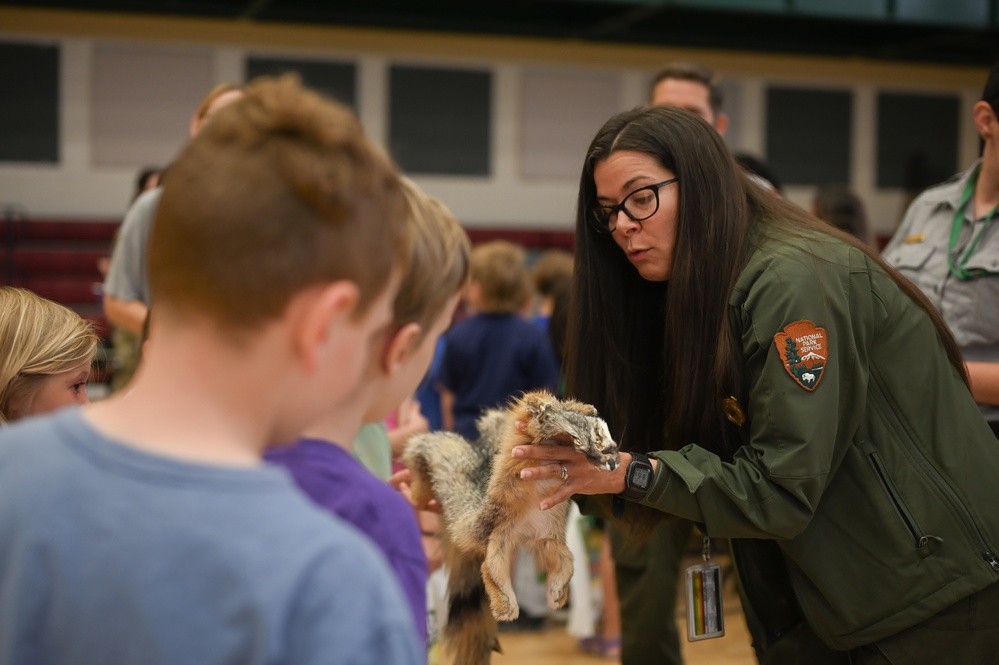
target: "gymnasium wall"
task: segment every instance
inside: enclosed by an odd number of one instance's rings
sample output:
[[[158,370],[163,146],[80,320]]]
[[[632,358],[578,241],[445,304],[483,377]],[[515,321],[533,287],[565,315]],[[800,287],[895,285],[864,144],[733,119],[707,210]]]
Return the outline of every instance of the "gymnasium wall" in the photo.
[[[968,166],[980,149],[969,115],[987,75],[987,69],[811,57],[434,33],[280,25],[60,11],[0,9],[0,88],[6,91],[0,118],[0,212],[47,219],[102,220],[119,218],[127,205],[137,170],[147,164],[167,164],[187,136],[188,119],[203,94],[217,83],[244,80],[251,75],[296,66],[309,84],[354,106],[371,138],[387,148],[417,183],[446,202],[469,229],[570,230],[580,165],[589,140],[609,114],[644,103],[651,76],[661,64],[676,58],[693,59],[714,67],[723,79],[731,128],[726,138],[732,148],[770,160],[790,199],[807,206],[818,183],[845,181],[865,199],[875,232],[885,236],[894,228],[912,192]]]

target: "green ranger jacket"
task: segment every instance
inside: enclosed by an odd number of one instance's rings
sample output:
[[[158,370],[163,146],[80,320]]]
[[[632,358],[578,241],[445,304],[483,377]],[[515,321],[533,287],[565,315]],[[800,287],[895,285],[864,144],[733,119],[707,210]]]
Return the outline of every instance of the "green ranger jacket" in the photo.
[[[836,239],[802,229],[800,238],[760,238],[730,297],[730,322],[744,358],[742,445],[729,462],[696,444],[652,454],[660,463],[643,504],[702,524],[708,535],[733,539],[733,548],[763,541],[784,564],[785,580],[812,630],[833,649],[848,649],[874,642],[921,622],[947,606],[999,580],[999,445],[946,353],[929,316],[867,254]],[[781,587],[779,575],[771,579],[741,580],[751,605],[765,607],[770,600],[761,595]],[[774,562],[751,568],[764,578]]]

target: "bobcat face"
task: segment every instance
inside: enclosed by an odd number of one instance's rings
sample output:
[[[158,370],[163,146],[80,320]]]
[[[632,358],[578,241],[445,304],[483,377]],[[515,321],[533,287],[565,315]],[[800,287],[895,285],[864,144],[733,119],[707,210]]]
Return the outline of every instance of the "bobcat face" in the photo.
[[[536,444],[544,440],[554,440],[567,445],[571,444],[595,466],[606,471],[612,471],[619,465],[619,449],[610,434],[605,421],[598,417],[596,410],[590,405],[569,400],[561,401],[544,392],[526,394],[521,402],[527,414],[527,432]]]
[[[582,452],[593,465],[605,471],[614,471],[620,463],[618,445],[613,441],[606,424],[602,419],[592,417],[589,436],[575,441],[575,446],[578,451]]]

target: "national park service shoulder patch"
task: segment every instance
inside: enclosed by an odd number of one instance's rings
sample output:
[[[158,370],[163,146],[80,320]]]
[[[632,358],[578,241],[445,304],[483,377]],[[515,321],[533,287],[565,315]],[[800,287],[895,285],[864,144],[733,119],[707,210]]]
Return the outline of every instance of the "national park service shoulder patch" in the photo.
[[[802,320],[789,324],[774,336],[775,344],[787,372],[799,385],[809,391],[813,391],[818,385],[822,377],[829,355],[827,338],[825,329],[816,326],[812,321]]]

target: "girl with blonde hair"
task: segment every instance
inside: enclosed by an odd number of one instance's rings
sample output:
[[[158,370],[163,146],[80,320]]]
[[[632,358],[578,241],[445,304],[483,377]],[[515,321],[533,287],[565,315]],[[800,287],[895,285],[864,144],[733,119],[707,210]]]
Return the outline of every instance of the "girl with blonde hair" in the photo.
[[[46,413],[68,405],[89,403],[85,388],[99,340],[92,324],[68,308],[21,288],[0,287],[0,425],[31,415]]]

